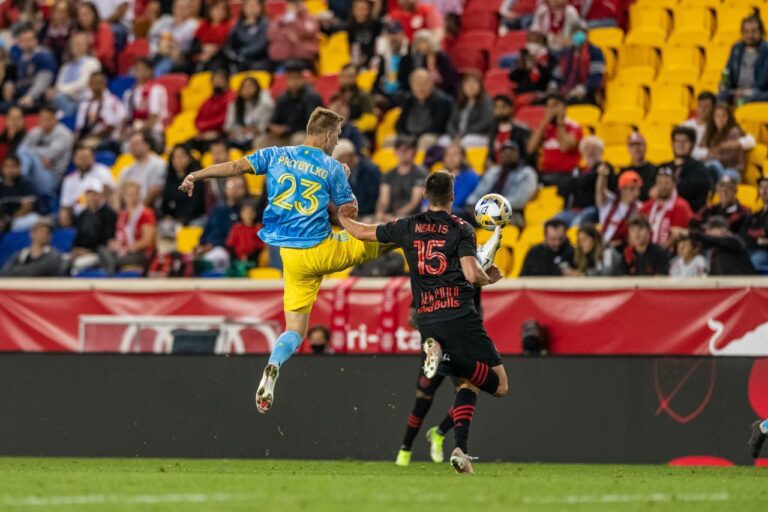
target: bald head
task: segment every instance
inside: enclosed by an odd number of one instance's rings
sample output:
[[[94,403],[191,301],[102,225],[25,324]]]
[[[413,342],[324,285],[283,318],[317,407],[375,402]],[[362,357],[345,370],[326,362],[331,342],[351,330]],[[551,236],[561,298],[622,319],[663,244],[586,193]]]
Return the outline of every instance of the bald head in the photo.
[[[416,99],[422,101],[429,97],[432,94],[434,86],[433,81],[428,71],[422,68],[414,71],[410,76],[410,82],[411,90]]]

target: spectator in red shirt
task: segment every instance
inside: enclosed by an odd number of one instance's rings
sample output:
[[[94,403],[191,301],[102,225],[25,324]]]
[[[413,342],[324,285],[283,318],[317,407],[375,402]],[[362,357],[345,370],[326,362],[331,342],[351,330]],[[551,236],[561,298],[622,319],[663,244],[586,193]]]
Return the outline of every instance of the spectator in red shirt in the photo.
[[[693,213],[689,204],[686,200],[679,196],[676,188],[677,182],[674,172],[670,167],[660,167],[656,177],[656,198],[647,200],[641,208],[641,213],[647,217],[651,226],[652,242],[666,249],[670,249],[676,241],[677,233],[676,228],[686,229],[693,216]]]
[[[258,232],[263,225],[257,222],[257,208],[255,202],[246,199],[241,206],[240,211],[240,222],[235,223],[230,230],[225,246],[229,251],[232,256],[232,260],[238,260],[242,262],[258,263],[258,258],[265,245],[263,241],[258,237]]]
[[[225,0],[215,0],[208,7],[208,16],[201,22],[196,31],[192,45],[193,60],[197,71],[209,70],[228,64],[228,60],[221,51],[227,41],[232,25],[229,3]]]
[[[229,104],[233,101],[235,96],[234,92],[229,89],[229,74],[224,70],[218,70],[213,72],[211,79],[213,90],[213,95],[203,103],[195,119],[195,123],[198,133],[194,144],[197,149],[201,151],[207,150],[209,142],[217,138],[222,134]]]
[[[118,214],[116,238],[108,242],[110,258],[105,258],[108,272],[113,273],[117,270],[122,271],[137,271],[143,273],[154,252],[155,242],[156,218],[154,212],[143,204],[141,198],[141,185],[134,182],[126,182],[122,188],[123,203],[124,207]]]
[[[599,222],[602,227],[602,238],[604,243],[615,247],[624,245],[626,242],[628,226],[628,219],[638,212],[641,204],[638,199],[643,185],[643,180],[637,172],[630,170],[623,172],[618,179],[618,194],[609,190],[608,185],[611,170],[606,164],[597,168],[598,175],[597,179],[595,200],[599,215]]]
[[[271,20],[268,32],[269,47],[268,51],[270,59],[275,62],[294,61],[299,61],[309,68],[313,68],[315,58],[318,53],[318,41],[319,25],[316,19],[310,14],[300,0],[287,0],[286,5],[286,10],[282,16]]]
[[[441,43],[445,35],[445,30],[444,21],[437,10],[432,5],[426,4],[419,4],[417,0],[398,0],[398,8],[393,10],[390,14],[391,19],[400,23],[406,36],[410,42],[413,40],[413,35],[418,31],[422,29],[427,29],[433,32],[434,39],[438,44]]]
[[[572,4],[578,11],[582,19],[586,21],[590,29],[601,27],[614,27],[618,25],[619,9],[618,3],[622,0],[572,0]]]
[[[581,23],[581,19],[576,8],[569,4],[568,0],[547,0],[544,4],[538,7],[534,14],[531,30],[541,32],[546,35],[548,41],[548,45],[553,52],[557,53],[570,45],[571,35],[576,28]]]
[[[101,63],[103,69],[111,73],[115,71],[115,48],[114,35],[111,27],[109,23],[100,19],[98,12],[95,6],[92,2],[81,2],[77,9],[77,29],[85,32],[90,35],[92,44],[92,53]]]
[[[564,192],[572,179],[572,171],[578,167],[581,158],[578,148],[583,135],[582,128],[575,122],[566,118],[566,101],[562,95],[556,94],[550,94],[546,99],[546,111],[541,123],[532,134],[528,142],[528,153],[533,154],[541,149],[539,170],[540,182],[546,185],[556,185],[560,194],[565,196]]]

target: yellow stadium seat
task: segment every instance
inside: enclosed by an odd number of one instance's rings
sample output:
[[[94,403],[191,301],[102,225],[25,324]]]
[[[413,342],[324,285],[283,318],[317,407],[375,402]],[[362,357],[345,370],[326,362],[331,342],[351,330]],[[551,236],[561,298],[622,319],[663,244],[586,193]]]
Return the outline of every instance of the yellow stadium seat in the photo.
[[[589,31],[588,38],[590,43],[603,49],[610,49],[616,51],[622,46],[624,38],[624,33],[620,28],[614,27],[605,27],[603,28],[595,28]]]
[[[373,155],[372,161],[380,170],[382,173],[386,173],[396,167],[398,162],[394,148],[388,147],[378,149]]]
[[[190,78],[185,88],[196,90],[207,90],[212,89],[211,79],[212,73],[209,71],[194,73]]]
[[[629,165],[631,162],[631,158],[626,143],[619,145],[606,145],[603,158],[615,167],[620,167]]]
[[[244,175],[246,180],[248,188],[250,194],[256,196],[261,196],[263,193],[265,179],[265,175],[256,175],[252,173],[247,173]]]
[[[612,122],[610,123],[602,123],[597,126],[596,135],[603,141],[606,146],[615,145],[625,145],[629,136],[633,131],[633,125],[628,123],[616,122]]]
[[[669,161],[671,161],[674,157],[671,146],[671,143],[665,145],[649,146],[646,155],[647,158],[651,163],[658,164]]]
[[[667,106],[661,109],[650,111],[644,120],[649,123],[659,124],[664,123],[679,124],[686,120],[689,116],[690,111],[684,107],[676,106]]]
[[[647,85],[655,79],[660,65],[660,58],[658,50],[652,46],[626,45],[619,52],[619,57],[615,80],[617,82]]]
[[[111,170],[112,175],[115,181],[119,180],[120,175],[125,168],[134,163],[135,159],[130,153],[124,153],[119,155],[112,167]]]
[[[212,157],[211,152],[205,152],[200,160],[200,165],[204,168],[214,164]],[[232,161],[237,160],[243,157],[243,152],[240,150],[234,148],[229,150],[228,158]]]
[[[604,51],[605,67],[605,81],[612,80],[616,74],[617,62],[617,57],[618,51],[609,49]]]
[[[520,230],[517,226],[509,225],[502,228],[501,246],[513,249],[514,245],[517,241],[520,234]]]
[[[643,7],[652,7],[670,9],[674,9],[679,4],[679,0],[637,0],[636,4]]]
[[[500,271],[503,276],[507,275],[512,269],[514,265],[514,260],[513,251],[505,247],[499,247],[495,256],[494,260],[494,264]]]
[[[304,0],[304,5],[309,13],[313,16],[317,16],[317,15],[328,11],[328,3],[324,0]]]
[[[719,80],[721,76],[722,72],[726,65],[731,49],[731,45],[719,44],[713,44],[706,47],[705,51],[706,57],[706,61],[704,69],[704,74],[713,74],[716,79]]]
[[[762,171],[765,165],[766,159],[768,156],[768,147],[764,144],[756,144],[756,146],[749,152],[747,165],[743,174],[743,180],[745,184],[753,185],[757,185],[757,181],[762,175]]]
[[[722,0],[680,0],[680,7],[699,7],[716,8],[722,4]]]
[[[198,246],[200,238],[203,232],[203,228],[196,226],[186,226],[179,229],[176,235],[177,251],[182,254],[190,254],[193,252],[194,248]]]
[[[426,152],[424,149],[418,149],[415,154],[414,158],[414,162],[418,165],[423,165],[425,160]]]
[[[268,267],[266,268],[255,268],[251,269],[248,273],[248,277],[252,279],[275,279],[277,280],[282,279],[282,274],[280,270],[273,268]]]
[[[195,125],[196,111],[186,111],[178,114],[173,120],[166,130],[166,146],[171,148],[176,145],[187,141],[198,133]]]
[[[740,38],[741,26],[741,22],[744,18],[752,13],[753,6],[742,3],[740,5],[728,4],[722,4],[716,7],[717,23],[717,28],[713,40],[727,44],[732,44]]]
[[[530,245],[536,245],[544,241],[544,230],[542,226],[526,226],[521,233],[518,242],[523,243]]]
[[[272,76],[270,72],[266,71],[244,71],[233,75],[230,79],[230,90],[237,91],[245,78],[250,77],[255,78],[263,90],[269,90],[272,80]]]
[[[485,170],[488,157],[488,147],[470,147],[465,149],[467,160],[472,169],[479,174],[482,174]]]
[[[596,127],[599,123],[602,112],[599,108],[593,105],[574,105],[567,108],[566,116],[583,126]]]
[[[668,46],[663,49],[662,56],[662,66],[660,72],[667,80],[674,81],[679,79],[696,81],[701,74],[704,60],[701,51],[698,47],[690,46]]]
[[[359,72],[357,78],[357,84],[359,88],[365,92],[370,92],[374,87],[377,76],[377,69],[367,69]]]
[[[354,121],[354,125],[363,133],[373,132],[377,127],[378,121],[377,117],[371,113],[363,113],[360,118]]]
[[[657,146],[667,144],[671,144],[671,132],[675,123],[647,121],[644,121],[637,125],[637,129],[645,139],[647,146]]]
[[[511,269],[505,277],[514,278],[519,277],[524,263],[525,258],[532,245],[526,242],[518,241],[513,250],[513,261]]]
[[[566,233],[567,237],[571,244],[575,246],[577,243],[577,235],[579,230],[579,226],[571,226],[567,231]]]
[[[642,120],[645,115],[645,93],[640,86],[632,85],[625,85],[618,83],[609,83],[606,89],[606,109],[601,120],[608,123],[613,122],[636,123]]]
[[[651,111],[663,109],[667,107],[681,107],[685,109],[691,109],[692,96],[690,90],[685,86],[675,83],[657,83],[651,89]]]
[[[697,4],[695,5],[681,5],[674,11],[675,26],[667,42],[671,44],[689,45],[706,46],[710,41],[712,36],[713,24],[712,14],[710,10]]]
[[[540,226],[563,210],[562,207],[556,207],[553,205],[547,205],[540,203],[529,203],[524,210],[524,218],[527,226],[531,227]]]
[[[396,136],[395,126],[400,116],[401,110],[398,106],[387,111],[384,115],[377,129],[376,136],[376,147],[381,148],[387,141],[387,140]]]
[[[735,116],[738,121],[754,119],[764,121],[768,120],[768,102],[756,102],[752,103],[748,103],[737,108],[735,112]]]
[[[754,210],[757,205],[759,199],[758,196],[758,190],[755,185],[747,184],[739,184],[737,187],[737,198],[740,203],[751,210]]]
[[[557,187],[555,186],[544,186],[539,188],[535,197],[536,201],[548,199],[555,199],[559,197]]]
[[[186,87],[180,92],[181,102],[181,108],[182,112],[188,112],[197,113],[197,112],[205,101],[212,95],[212,89],[203,90],[201,89],[195,89]]]
[[[635,4],[630,9],[630,30],[626,35],[624,41],[624,45],[643,45],[660,46],[666,41],[669,31],[671,25],[669,12],[665,8],[651,6],[647,7],[640,4]]]
[[[337,75],[346,64],[350,62],[350,54],[348,37],[347,32],[341,31],[328,36],[322,36],[319,48],[318,63],[318,70],[321,76],[333,75]]]

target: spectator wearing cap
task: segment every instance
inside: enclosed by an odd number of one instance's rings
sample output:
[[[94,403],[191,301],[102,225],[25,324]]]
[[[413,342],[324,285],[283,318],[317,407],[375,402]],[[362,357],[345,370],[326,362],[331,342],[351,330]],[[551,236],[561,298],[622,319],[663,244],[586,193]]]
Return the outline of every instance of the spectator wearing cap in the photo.
[[[24,115],[22,110],[19,106],[14,106],[9,109],[5,119],[5,126],[0,135],[0,162],[8,155],[16,155],[17,150],[26,136],[26,129]]]
[[[51,52],[38,44],[37,35],[34,27],[30,24],[23,24],[15,29],[15,44],[10,51],[10,60],[16,72],[15,80],[4,82],[0,107],[0,112],[6,113],[11,106],[19,106],[27,113],[38,111],[43,104],[45,94],[54,82],[57,70],[57,62]]]
[[[141,196],[141,184],[134,182],[127,182],[122,185],[121,190],[123,207],[118,214],[115,237],[107,243],[109,251],[105,252],[105,266],[108,273],[127,271],[144,273],[154,251],[157,221],[153,210],[143,204]]]
[[[408,84],[410,75],[417,69],[424,69],[428,71],[435,86],[451,98],[455,97],[458,91],[460,78],[451,60],[441,47],[430,30],[421,29],[415,33],[410,47],[410,52],[400,63],[398,74],[398,81],[402,84]]]
[[[407,95],[402,107],[402,112],[396,124],[397,134],[412,136],[418,140],[418,147],[425,150],[436,142],[439,136],[447,131],[448,123],[451,117],[454,106],[452,100],[439,90],[435,89],[433,79],[426,69],[417,69],[410,76],[411,93]]]
[[[467,209],[473,211],[475,205],[480,198],[489,193],[499,193],[508,200],[513,211],[513,223],[519,226],[523,226],[523,211],[526,205],[537,193],[538,181],[536,173],[522,158],[518,143],[513,140],[507,140],[502,144],[499,154],[499,164],[491,167],[483,173],[479,183],[466,202]]]
[[[522,160],[531,165],[530,157],[527,151],[527,147],[531,132],[527,125],[517,122],[514,118],[514,103],[511,97],[507,95],[496,95],[493,100],[493,112],[495,123],[491,138],[489,149],[489,160],[498,164],[501,150],[504,143],[511,140],[517,144]]]
[[[670,269],[669,273],[670,277],[684,278],[705,277],[709,271],[707,259],[701,253],[701,249],[699,244],[694,242],[689,236],[682,236],[677,241],[675,245],[675,254],[670,263]]]
[[[482,81],[481,76],[475,73],[468,73],[463,76],[457,104],[455,109],[453,109],[451,118],[448,125],[448,137],[460,140],[463,147],[488,147],[494,127],[494,120],[493,103],[486,93]],[[443,144],[449,142],[445,139]]]
[[[727,176],[723,176],[717,183],[716,188],[716,192],[719,199],[718,203],[704,208],[697,216],[696,220],[705,223],[711,218],[715,216],[719,216],[727,220],[730,232],[738,234],[740,233],[744,224],[752,212],[740,203],[737,198],[737,185],[735,181]]]
[[[758,182],[758,194],[763,206],[759,211],[752,214],[747,218],[742,227],[741,236],[745,242],[750,252],[750,257],[754,267],[762,274],[768,274],[768,177],[762,177]]]
[[[605,71],[605,59],[602,50],[588,41],[586,25],[581,25],[571,34],[571,44],[563,52],[559,60],[559,65],[554,68],[554,79],[557,83],[560,93],[567,98],[569,104],[598,104],[597,96],[603,86]]]
[[[4,158],[0,172],[0,232],[9,229],[13,231],[25,231],[31,228],[40,218],[36,210],[37,200],[34,187],[26,178],[21,175],[21,165],[19,159],[14,154],[9,154]]]
[[[712,216],[704,225],[704,231],[693,230],[689,233],[693,241],[700,244],[708,259],[709,275],[715,276],[722,275],[750,275],[755,274],[755,269],[752,264],[748,250],[743,240],[731,233],[728,222],[723,216]]]
[[[610,188],[615,188],[615,180],[612,166],[603,160],[604,142],[593,134],[582,139],[579,144],[579,151],[584,162],[584,169],[578,168],[573,169],[572,178],[564,189],[565,210],[557,215],[568,226],[580,226],[583,222],[595,223],[599,220],[595,202],[595,194],[599,168],[605,168],[601,171],[606,173]]]
[[[730,177],[737,183],[741,181],[746,161],[746,152],[742,147],[741,141],[745,133],[735,119],[732,109],[728,104],[720,104],[716,105],[712,118],[705,131],[703,142],[708,151],[705,161],[705,165],[710,172],[710,176],[713,182],[717,182],[722,177],[726,175]]]
[[[73,164],[76,170],[67,175],[62,182],[60,201],[59,222],[63,227],[69,227],[73,225],[74,219],[85,207],[85,199],[86,185],[92,181],[99,181],[102,186],[102,193],[107,201],[111,200],[112,193],[115,188],[115,184],[110,169],[102,164],[95,162],[93,150],[89,147],[81,145],[74,150]]]
[[[642,184],[639,197],[641,201],[645,201],[649,198],[650,190],[655,184],[657,167],[649,162],[646,157],[646,152],[647,148],[645,139],[638,131],[634,131],[628,136],[627,145],[631,160],[630,166],[622,167],[619,173],[619,178],[623,173],[631,171],[636,173],[641,178]]]
[[[673,170],[668,167],[660,167],[655,180],[656,197],[645,202],[641,208],[640,213],[647,217],[652,234],[652,242],[659,245],[665,249],[671,248],[675,241],[675,229],[686,229],[693,217],[693,213],[688,202],[678,194],[676,187],[676,178]]]
[[[566,269],[574,268],[574,249],[567,238],[565,225],[560,219],[551,219],[544,224],[544,242],[531,248],[526,255],[521,272],[521,277],[552,276],[561,276]]]
[[[452,142],[445,149],[443,157],[443,165],[445,170],[451,173],[454,177],[454,191],[453,214],[462,217],[473,223],[473,216],[464,206],[467,202],[468,197],[473,193],[479,183],[480,178],[467,162],[465,150],[459,142]]]
[[[570,44],[572,33],[581,25],[582,21],[576,8],[569,4],[568,0],[547,0],[540,5],[535,11],[533,21],[530,29],[544,34],[547,38],[549,48],[555,52],[559,52]]]
[[[444,19],[435,7],[427,3],[421,3],[416,0],[397,0],[398,7],[392,10],[389,14],[391,19],[400,23],[403,28],[405,36],[412,42],[416,32],[423,29],[431,31],[437,44],[442,43],[445,33]]]
[[[200,169],[200,165],[193,156],[189,148],[181,144],[174,147],[170,154],[162,196],[160,212],[163,217],[170,218],[183,225],[193,224],[200,225],[204,222],[206,209],[206,192],[208,188],[205,182],[198,183],[202,186],[193,188],[191,198],[184,192],[180,191],[179,187],[187,175]]]
[[[128,182],[140,184],[140,196],[145,205],[154,208],[161,196],[165,180],[166,172],[164,160],[153,151],[152,140],[147,133],[135,133],[130,137],[128,146],[129,152],[135,161],[124,169],[120,175],[118,188],[122,188]]]
[[[85,181],[84,190],[85,207],[75,218],[73,223],[76,233],[71,253],[72,259],[71,272],[74,276],[81,270],[97,266],[100,262],[99,253],[105,250],[109,241],[115,238],[117,215],[106,200],[103,193],[104,189],[102,182],[94,178],[90,178]]]
[[[75,32],[70,38],[68,48],[68,60],[60,67],[55,86],[49,90],[47,96],[62,115],[66,117],[76,113],[80,104],[87,96],[89,80],[93,73],[99,72],[101,68],[100,61],[91,55],[89,37],[85,32]]]
[[[286,10],[281,16],[271,20],[268,32],[269,47],[268,51],[270,59],[274,62],[297,61],[301,62],[307,67],[313,67],[318,51],[319,23],[307,10],[301,0],[287,0],[286,5]]]
[[[702,163],[692,157],[692,152],[696,139],[696,132],[691,128],[678,126],[673,129],[671,136],[674,160],[661,165],[671,169],[677,182],[677,190],[680,196],[687,201],[694,212],[700,210],[705,206],[711,185],[707,170]]]
[[[107,89],[107,76],[100,72],[91,75],[89,79],[89,90],[84,101],[80,103],[77,113],[75,128],[77,140],[100,150],[105,150],[120,153],[120,131],[126,120],[126,109],[120,100]]]
[[[53,229],[53,223],[48,219],[40,219],[32,228],[30,232],[31,243],[30,247],[25,248],[12,255],[0,271],[0,276],[5,277],[53,277],[61,274],[62,266],[62,258],[60,253],[51,246],[51,241]]]
[[[377,76],[374,87],[375,93],[389,97],[393,96],[409,84],[401,84],[399,80],[399,71],[402,61],[409,53],[409,43],[404,34],[402,26],[399,22],[389,20],[383,24],[382,36],[376,41],[376,56],[372,61],[372,67],[377,70]]]
[[[195,17],[193,0],[173,0],[172,14],[165,14],[156,20],[150,28],[148,36],[150,45],[150,53],[154,62],[154,76],[161,76],[171,72],[176,65],[185,70],[188,64],[187,57],[191,49],[192,43],[200,21]]]
[[[298,65],[292,65],[286,68],[286,91],[277,98],[274,113],[265,135],[256,139],[255,146],[259,148],[275,145],[280,146],[290,144],[301,144],[305,135],[306,125],[314,109],[322,105],[322,100],[312,86],[308,84],[303,74],[304,68]]]
[[[235,98],[235,93],[229,89],[229,74],[226,70],[220,69],[213,72],[211,76],[213,95],[202,104],[195,118],[195,125],[197,132],[194,144],[195,148],[202,152],[206,151],[211,140],[220,137],[224,130],[228,107]]]
[[[133,69],[136,82],[134,86],[125,93],[124,102],[127,108],[127,117],[130,127],[129,133],[137,131],[148,131],[152,134],[155,141],[162,142],[164,138],[164,132],[165,124],[169,117],[167,92],[165,87],[153,80],[153,65],[149,59],[139,59],[134,65]]]
[[[560,94],[552,94],[547,97],[545,114],[540,124],[533,133],[528,142],[528,153],[534,154],[540,151],[540,160],[539,173],[540,181],[545,185],[555,185],[562,196],[566,195],[568,185],[573,178],[571,173],[579,164],[581,156],[579,152],[579,144],[583,136],[582,128],[575,122],[566,117],[566,100]]]
[[[669,275],[670,255],[668,251],[652,241],[650,225],[648,219],[640,215],[631,217],[628,224],[628,244],[622,252],[621,275],[640,276]]]
[[[38,120],[38,126],[28,132],[18,149],[17,153],[22,163],[22,172],[35,186],[38,194],[49,197],[55,193],[60,182],[68,168],[74,143],[74,138],[72,132],[58,121],[55,108],[49,106],[45,106],[40,109]]]
[[[422,167],[414,163],[416,144],[413,137],[399,136],[395,144],[395,150],[398,162],[396,167],[384,175],[380,187],[379,195],[375,214],[376,222],[386,222],[407,217],[418,212],[422,201],[427,171]]]
[[[616,247],[625,245],[627,239],[628,225],[628,220],[639,211],[641,204],[639,200],[640,194],[643,187],[643,178],[633,170],[624,171],[618,178],[618,193],[612,192],[608,186],[612,174],[610,169],[606,164],[597,167],[597,181],[595,189],[595,202],[599,216],[599,223],[602,227],[602,239],[605,244]]]
[[[350,168],[349,183],[358,202],[358,208],[359,216],[367,222],[373,219],[380,191],[381,175],[380,169],[366,157],[360,154],[350,140],[341,139],[333,152],[333,158],[346,165]]]
[[[235,66],[238,71],[255,70],[268,70],[270,66],[268,52],[268,38],[269,20],[266,14],[264,0],[245,0],[242,4],[240,17],[230,33],[223,52],[228,58],[231,64]]]
[[[726,101],[744,103],[742,102],[765,101],[768,97],[768,44],[765,40],[765,29],[761,19],[758,15],[754,14],[743,19],[741,25],[741,40],[733,45],[724,73],[723,85],[721,87],[720,97]]]

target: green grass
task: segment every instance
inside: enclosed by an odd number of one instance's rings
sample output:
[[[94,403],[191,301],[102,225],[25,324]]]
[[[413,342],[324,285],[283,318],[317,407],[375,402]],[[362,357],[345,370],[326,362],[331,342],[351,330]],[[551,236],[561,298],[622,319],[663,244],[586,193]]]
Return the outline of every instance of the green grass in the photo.
[[[427,511],[432,510],[503,511],[611,511],[615,510],[734,511],[763,510],[768,506],[767,469],[746,467],[718,468],[677,468],[655,466],[505,464],[477,463],[475,476],[454,475],[447,464],[414,463],[409,468],[399,468],[390,463],[338,461],[110,459],[68,459],[0,458],[0,511],[196,511],[280,511],[310,510],[335,511]]]

